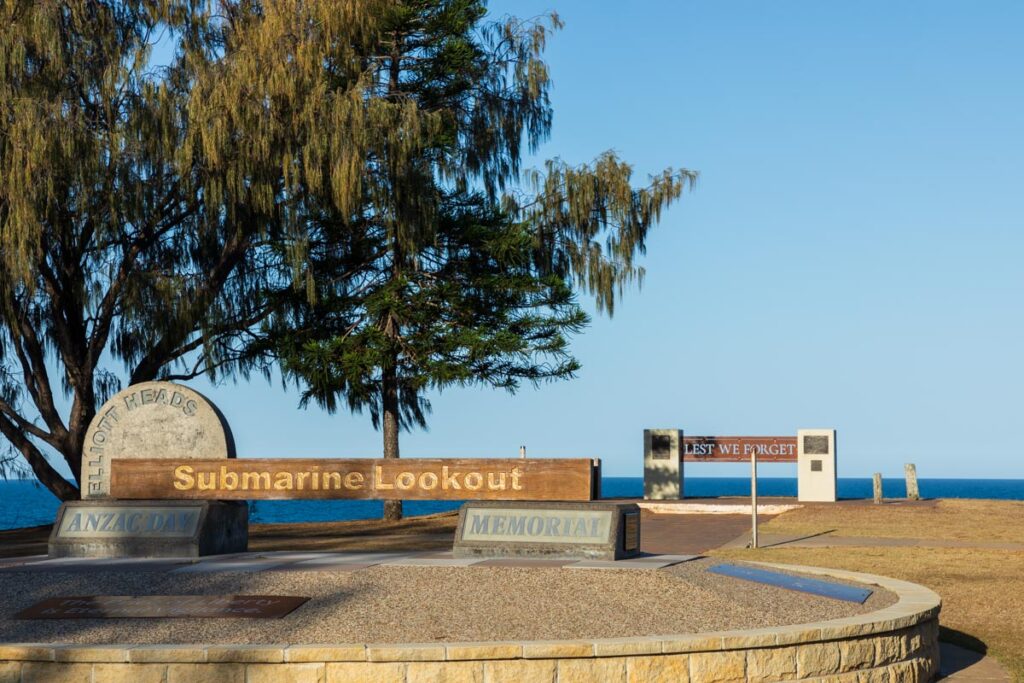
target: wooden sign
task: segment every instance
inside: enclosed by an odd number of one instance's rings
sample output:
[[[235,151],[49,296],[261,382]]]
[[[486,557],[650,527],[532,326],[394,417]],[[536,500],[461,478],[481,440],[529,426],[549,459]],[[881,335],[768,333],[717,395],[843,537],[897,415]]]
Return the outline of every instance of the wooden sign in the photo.
[[[589,459],[267,459],[204,460],[124,459],[112,461],[110,495],[120,499],[193,499],[236,500],[265,499],[349,499],[589,501],[594,497],[596,462]]]
[[[759,462],[797,462],[797,437],[744,437],[722,436],[684,436],[683,460],[689,462],[750,462],[752,454],[756,454]]]
[[[35,604],[16,614],[15,619],[86,619],[109,618],[282,618],[309,600],[309,597],[231,595],[227,596],[207,595],[156,595],[152,596],[92,596],[52,598]]]

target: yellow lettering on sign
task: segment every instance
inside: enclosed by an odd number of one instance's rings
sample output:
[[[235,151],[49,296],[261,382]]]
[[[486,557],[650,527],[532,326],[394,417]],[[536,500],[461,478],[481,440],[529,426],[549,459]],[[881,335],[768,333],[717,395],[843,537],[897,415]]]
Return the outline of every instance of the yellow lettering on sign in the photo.
[[[394,488],[393,484],[388,484],[383,481],[383,468],[379,465],[375,465],[375,475],[374,484],[376,489],[381,490],[389,490]]]
[[[264,462],[208,461],[199,460],[181,464],[147,459],[137,478],[133,470],[115,471],[116,495],[129,491],[125,498],[140,497],[135,491],[146,491],[152,498],[157,487],[152,472],[160,472],[165,495],[184,498],[229,499],[298,497],[339,498],[371,496],[375,490],[385,497],[411,498],[519,498],[531,494],[532,481],[526,481],[526,474],[533,471],[532,464],[496,463],[492,465],[481,460],[467,460],[455,465],[443,465],[436,461],[422,464],[354,462],[303,461],[294,465],[282,460],[270,459]],[[132,478],[144,479],[144,483],[133,486]]]
[[[175,480],[173,485],[175,489],[184,491],[194,487],[195,481],[193,475],[194,469],[187,465],[182,465],[174,469]]]
[[[457,480],[460,473],[456,472],[449,474],[449,466],[442,466],[442,489],[446,490],[450,488],[454,490],[462,490]]]
[[[238,486],[239,477],[237,473],[228,471],[227,466],[221,466],[220,471],[220,487],[226,490],[235,490]]]
[[[241,475],[242,486],[240,487],[244,490],[269,490],[271,487],[271,478],[269,472],[245,472]]]

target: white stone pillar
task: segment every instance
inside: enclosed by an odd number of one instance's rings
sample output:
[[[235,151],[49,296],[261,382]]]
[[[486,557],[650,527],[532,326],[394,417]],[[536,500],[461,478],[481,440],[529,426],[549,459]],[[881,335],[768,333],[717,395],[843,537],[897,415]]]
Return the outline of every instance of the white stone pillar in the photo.
[[[833,502],[837,501],[836,442],[836,429],[799,429],[797,439],[798,461],[798,500],[802,502]]]
[[[683,498],[683,431],[676,429],[644,429],[644,498],[648,500],[674,500]]]

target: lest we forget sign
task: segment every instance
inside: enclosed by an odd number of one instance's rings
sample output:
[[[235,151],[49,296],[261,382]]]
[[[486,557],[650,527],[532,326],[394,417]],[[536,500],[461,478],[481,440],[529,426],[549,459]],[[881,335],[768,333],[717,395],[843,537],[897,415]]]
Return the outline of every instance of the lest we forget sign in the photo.
[[[654,500],[681,499],[684,495],[684,463],[727,463],[731,462],[784,463],[796,463],[798,500],[802,502],[835,502],[837,498],[836,429],[798,429],[796,436],[686,436],[681,429],[644,429],[644,498]]]
[[[520,501],[589,501],[599,496],[600,461],[587,458],[565,459],[292,459],[288,458],[236,459],[233,436],[223,415],[207,398],[187,387],[171,382],[148,382],[128,387],[109,399],[100,409],[87,431],[83,454],[83,500],[62,504],[49,541],[51,556],[114,557],[132,556],[185,557],[244,551],[247,547],[248,499],[371,499]]]

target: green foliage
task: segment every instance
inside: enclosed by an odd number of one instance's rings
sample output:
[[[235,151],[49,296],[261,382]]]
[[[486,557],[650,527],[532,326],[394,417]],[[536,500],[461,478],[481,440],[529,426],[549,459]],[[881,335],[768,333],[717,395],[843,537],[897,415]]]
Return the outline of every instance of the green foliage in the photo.
[[[479,383],[514,391],[524,381],[532,384],[571,376],[580,366],[568,353],[567,335],[580,331],[588,320],[576,303],[572,290],[560,276],[538,274],[533,264],[534,238],[524,225],[509,221],[507,216],[493,211],[479,195],[460,202],[446,197],[439,208],[432,243],[418,252],[415,267],[395,271],[393,254],[387,254],[388,233],[368,224],[356,232],[353,242],[340,245],[336,239],[310,250],[309,264],[317,284],[315,301],[294,296],[290,315],[277,318],[269,335],[286,371],[305,385],[305,400],[313,399],[333,412],[342,396],[351,411],[369,410],[375,427],[381,425],[384,368],[394,367],[398,393],[398,422],[402,427],[423,426],[429,405],[422,395],[426,389]],[[352,263],[364,263],[362,269],[346,270]]]
[[[179,167],[175,155],[187,138],[185,102],[193,76],[184,60],[177,59],[158,74],[147,66],[154,41],[161,31],[205,33],[208,21],[196,2],[156,0],[131,3],[11,1],[0,4],[0,202],[0,433],[24,456],[38,477],[64,499],[78,494],[43,458],[44,447],[63,455],[77,478],[84,431],[98,403],[118,387],[113,374],[98,365],[106,353],[131,366],[162,364],[175,358],[153,347],[178,348],[207,306],[221,306],[220,316],[209,316],[213,325],[246,315],[245,307],[217,297],[217,266],[236,255],[226,244],[239,238],[236,227],[225,221],[202,221],[197,197],[205,180],[197,167]],[[60,415],[54,393],[62,391],[72,399],[68,416]],[[60,369],[60,386],[52,387],[48,364]]]
[[[64,3],[0,0],[0,305],[0,432],[43,482],[64,499],[79,495],[49,464],[46,454],[59,454],[78,478],[85,430],[101,402],[128,380],[248,377],[253,370],[267,373],[274,358],[321,403],[367,410],[384,424],[386,452],[397,455],[397,424],[423,424],[423,390],[479,382],[509,389],[575,372],[566,340],[586,323],[573,298],[580,288],[609,313],[622,288],[643,275],[634,258],[643,251],[648,230],[694,175],[668,170],[637,190],[629,166],[609,154],[584,167],[550,161],[540,173],[522,174],[522,150],[537,148],[550,131],[549,75],[541,53],[558,19],[490,21],[477,0],[275,0],[73,0]],[[169,58],[151,59],[157,43]],[[71,408],[58,410],[62,392]]]
[[[418,129],[409,127],[398,142],[384,139],[371,147],[360,170],[361,202],[354,204],[312,187],[303,199],[309,229],[305,258],[296,260],[307,297],[284,299],[257,350],[279,355],[285,375],[303,387],[305,397],[335,411],[342,400],[351,411],[369,410],[375,426],[383,427],[384,457],[399,457],[399,429],[426,425],[424,390],[478,384],[514,390],[524,381],[535,383],[573,376],[580,364],[568,352],[568,339],[588,322],[574,300],[577,287],[594,296],[599,310],[612,314],[616,296],[643,275],[634,258],[644,250],[647,231],[696,175],[667,169],[643,189],[632,187],[632,168],[608,152],[590,166],[573,167],[556,160],[546,163],[544,171],[521,173],[522,149],[535,150],[551,131],[550,76],[541,56],[550,31],[561,26],[555,14],[537,21],[487,21],[483,2],[472,0],[422,0],[393,4],[383,12],[377,39],[363,57],[370,96],[400,106],[409,121],[427,122]],[[385,518],[400,517],[400,502],[387,501]]]

